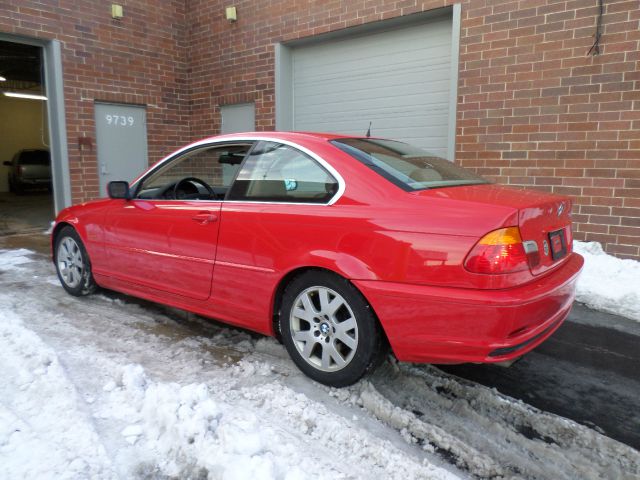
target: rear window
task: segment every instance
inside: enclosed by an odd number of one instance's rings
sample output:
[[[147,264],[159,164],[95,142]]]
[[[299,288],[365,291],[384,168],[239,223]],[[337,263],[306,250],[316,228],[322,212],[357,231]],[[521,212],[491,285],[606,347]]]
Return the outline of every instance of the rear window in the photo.
[[[354,157],[382,176],[406,191],[410,191],[475,184],[489,183],[486,179],[447,160],[431,154],[426,151],[398,141],[363,138],[346,138],[348,139],[331,140],[332,144]]]
[[[25,151],[20,154],[18,158],[18,165],[49,165],[49,152],[42,150],[35,150],[33,151]]]

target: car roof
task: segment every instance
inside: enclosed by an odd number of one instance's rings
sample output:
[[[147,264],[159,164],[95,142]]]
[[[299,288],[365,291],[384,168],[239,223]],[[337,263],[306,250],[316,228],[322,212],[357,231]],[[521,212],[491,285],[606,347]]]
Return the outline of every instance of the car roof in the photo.
[[[292,141],[309,139],[324,140],[330,140],[342,138],[349,138],[360,137],[357,135],[347,135],[324,132],[300,132],[278,131],[265,131],[261,132],[256,131],[252,132],[242,132],[229,134],[217,135],[202,140],[218,140],[226,138],[224,137],[234,138],[246,136],[248,138],[254,137],[280,139]]]
[[[275,141],[281,140],[295,144],[302,144],[310,142],[318,142],[327,141],[344,138],[366,138],[355,135],[346,135],[323,132],[300,132],[278,131],[255,131],[251,132],[241,132],[211,136],[199,139],[169,154],[154,164],[151,168],[155,168],[177,155],[196,147],[210,143],[225,142],[248,142],[273,139]],[[132,184],[137,182],[149,172],[147,171],[142,174],[133,181]]]

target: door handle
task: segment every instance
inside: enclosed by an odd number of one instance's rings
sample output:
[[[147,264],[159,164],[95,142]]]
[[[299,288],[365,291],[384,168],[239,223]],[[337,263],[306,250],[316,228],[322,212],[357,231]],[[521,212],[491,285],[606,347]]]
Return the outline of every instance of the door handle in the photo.
[[[210,223],[217,221],[218,217],[217,215],[211,212],[205,211],[199,213],[192,217],[192,220],[204,225]]]

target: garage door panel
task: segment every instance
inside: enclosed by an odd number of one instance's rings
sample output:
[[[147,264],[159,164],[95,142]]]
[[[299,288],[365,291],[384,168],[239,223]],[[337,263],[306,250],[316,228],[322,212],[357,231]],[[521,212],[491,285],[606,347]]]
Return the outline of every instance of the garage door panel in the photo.
[[[385,59],[390,55],[409,57],[425,52],[430,55],[443,56],[443,48],[451,49],[451,18],[431,22],[415,26],[408,27],[357,37],[351,37],[337,41],[322,43],[302,48],[312,56],[306,55],[297,59],[304,67],[317,63],[318,66],[339,66],[345,61],[362,64],[366,63],[368,59],[376,60]],[[336,50],[341,50],[341,56],[335,56]]]
[[[449,91],[450,85],[450,75],[448,70],[435,70],[429,71],[425,69],[420,71],[410,72],[390,72],[362,77],[349,76],[321,81],[315,80],[311,82],[297,84],[296,88],[306,88],[313,85],[305,95],[298,98],[303,106],[307,99],[326,95],[332,93],[336,95],[347,93],[365,97],[370,92],[378,94],[382,91],[386,91],[391,87],[400,87],[408,93],[420,93],[426,96],[438,92]],[[425,90],[425,77],[429,78],[429,89]],[[338,91],[334,90],[339,87]]]
[[[386,124],[402,127],[422,127],[426,136],[428,128],[440,128],[444,132],[448,132],[448,125],[442,123],[441,121],[433,119],[434,115],[425,119],[415,115],[406,109],[388,109],[382,114],[376,112],[372,113],[343,110],[339,112],[331,112],[324,116],[321,120],[311,119],[307,119],[307,124],[313,122],[316,129],[319,128],[323,131],[338,131],[339,126],[349,130],[339,130],[348,133],[354,133],[352,130],[362,133],[362,125],[368,126],[371,121],[375,126],[375,135],[381,135],[380,130],[385,128]],[[394,118],[402,118],[402,122],[396,122]],[[305,126],[304,119],[301,119],[301,125]],[[446,113],[443,109],[442,113]]]
[[[446,157],[449,129],[448,122],[451,81],[451,18],[443,18],[423,24],[292,49],[293,125],[295,130],[322,131],[363,135],[372,121],[372,134],[409,141]]]
[[[346,73],[354,75],[362,75],[384,71],[389,67],[412,70],[423,69],[444,68],[448,70],[450,66],[450,53],[448,49],[444,55],[441,50],[430,52],[428,48],[417,51],[405,52],[391,52],[384,55],[371,55],[364,59],[344,59],[339,62],[321,62],[322,55],[314,52],[304,52],[313,56],[312,61],[300,61],[300,56],[295,56],[295,67],[299,76],[299,80],[318,79],[325,80],[335,78],[340,78]],[[427,57],[429,62],[416,63],[416,57]]]
[[[327,108],[335,105],[358,104],[363,111],[367,108],[362,107],[362,102],[375,99],[376,103],[371,108],[376,109],[384,106],[385,101],[398,105],[413,105],[417,102],[428,105],[431,110],[433,105],[443,101],[443,97],[449,94],[449,81],[434,81],[430,87],[430,92],[425,92],[423,83],[404,84],[395,82],[391,87],[396,87],[395,91],[385,86],[377,85],[363,82],[361,89],[356,87],[344,90],[338,82],[332,85],[324,85],[299,100],[298,105],[297,119],[305,115],[310,115],[315,112],[305,112],[306,107],[313,106],[323,106]],[[448,107],[448,98],[442,103]]]
[[[319,67],[311,67],[308,72],[296,74],[295,83],[296,88],[308,89],[333,84],[343,84],[346,88],[357,89],[359,84],[365,85],[368,83],[385,82],[379,86],[386,86],[388,82],[391,86],[395,83],[400,84],[411,83],[424,85],[426,81],[443,80],[450,81],[450,63],[444,63],[429,65],[418,65],[414,63],[406,65],[390,64],[377,66],[366,70],[333,72],[329,74],[324,74],[319,71]],[[300,70],[296,64],[295,71]],[[352,84],[349,80],[357,83]]]
[[[318,125],[328,125],[337,122],[348,126],[350,122],[355,122],[359,119],[365,120],[368,126],[369,121],[377,121],[376,128],[380,128],[383,121],[387,121],[391,124],[396,124],[393,118],[402,117],[403,121],[400,125],[404,126],[415,125],[421,125],[425,127],[442,127],[443,123],[441,119],[436,115],[427,116],[416,114],[410,106],[403,107],[401,106],[394,105],[387,107],[369,111],[361,110],[351,110],[347,108],[338,109],[329,112],[320,119],[313,117],[300,117],[301,124],[313,122]],[[437,108],[443,114],[447,114],[448,105],[442,105]]]

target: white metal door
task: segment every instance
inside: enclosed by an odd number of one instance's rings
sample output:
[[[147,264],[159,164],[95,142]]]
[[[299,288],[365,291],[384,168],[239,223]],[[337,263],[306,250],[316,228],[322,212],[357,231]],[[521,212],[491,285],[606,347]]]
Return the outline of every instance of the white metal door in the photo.
[[[106,195],[106,186],[110,181],[119,180],[125,180],[130,182],[148,167],[147,148],[146,115],[146,107],[118,104],[95,103],[95,114],[97,153],[101,195]]]

